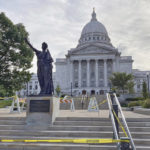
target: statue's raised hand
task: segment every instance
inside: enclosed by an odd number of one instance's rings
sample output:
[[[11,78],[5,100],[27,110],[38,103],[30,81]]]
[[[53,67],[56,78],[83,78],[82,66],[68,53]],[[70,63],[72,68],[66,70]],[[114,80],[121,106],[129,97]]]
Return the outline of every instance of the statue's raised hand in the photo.
[[[25,40],[25,41],[33,51],[37,52],[37,51],[30,43],[28,39],[28,38],[23,39]]]

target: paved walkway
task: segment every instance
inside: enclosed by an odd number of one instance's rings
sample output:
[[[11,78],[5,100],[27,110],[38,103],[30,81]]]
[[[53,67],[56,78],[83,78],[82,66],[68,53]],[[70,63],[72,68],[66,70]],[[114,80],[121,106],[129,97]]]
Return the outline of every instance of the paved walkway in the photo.
[[[98,112],[89,112],[86,110],[77,110],[74,112],[69,111],[71,110],[61,110],[60,115],[58,116],[63,117],[93,117],[108,118],[109,116],[109,111],[107,110],[101,110]],[[144,115],[132,112],[133,111],[123,111],[124,114],[126,118],[150,118],[150,116],[148,115]]]
[[[93,117],[108,118],[109,114],[108,110],[101,110],[98,112],[89,112],[86,110],[75,110],[75,112],[71,112],[70,110],[61,110],[59,114],[59,117]],[[25,112],[19,113],[21,114],[14,112],[16,113],[9,113],[9,108],[1,108],[0,111],[0,117],[24,117],[26,116],[26,112]],[[133,111],[123,111],[126,118],[150,118],[150,116],[148,115],[144,115],[132,112]]]

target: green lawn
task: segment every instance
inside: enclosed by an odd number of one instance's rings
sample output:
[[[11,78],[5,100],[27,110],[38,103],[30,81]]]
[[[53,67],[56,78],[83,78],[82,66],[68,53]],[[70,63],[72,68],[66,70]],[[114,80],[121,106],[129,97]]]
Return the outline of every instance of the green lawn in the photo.
[[[7,106],[11,106],[12,102],[12,100],[0,100],[0,108],[5,108]]]

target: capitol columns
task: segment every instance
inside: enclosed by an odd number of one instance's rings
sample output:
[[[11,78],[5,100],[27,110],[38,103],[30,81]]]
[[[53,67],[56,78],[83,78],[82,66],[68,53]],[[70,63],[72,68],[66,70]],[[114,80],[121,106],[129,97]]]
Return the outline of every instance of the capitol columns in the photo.
[[[70,83],[73,84],[73,79],[74,75],[73,74],[73,60],[71,60],[70,67]]]
[[[108,83],[107,79],[108,81],[107,76],[107,59],[104,59],[104,86],[107,87],[108,85],[108,84],[107,81]]]
[[[115,59],[112,59],[113,67],[113,72],[116,72],[116,66]]]
[[[90,85],[90,60],[87,60],[87,87],[91,86]]]
[[[96,58],[95,63],[95,72],[96,82],[95,86],[96,85],[97,88],[98,86],[98,60]]]
[[[79,64],[78,77],[78,83],[79,81],[78,85],[79,83],[79,88],[81,88],[81,60],[78,60]]]

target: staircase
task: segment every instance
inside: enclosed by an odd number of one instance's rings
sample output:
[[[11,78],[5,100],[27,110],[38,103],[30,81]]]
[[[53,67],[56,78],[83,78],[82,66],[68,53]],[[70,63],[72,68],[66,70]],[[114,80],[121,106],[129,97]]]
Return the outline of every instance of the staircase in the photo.
[[[74,97],[73,100],[74,98],[75,109],[77,110],[81,110],[82,108],[81,99],[83,98],[81,96],[79,97]],[[60,109],[63,110],[70,110],[70,103],[66,104],[67,103],[61,103],[60,105]],[[95,96],[96,98],[99,105],[105,98],[106,100],[106,95],[97,95]],[[84,102],[83,109],[86,110],[88,109],[89,101],[90,101],[90,97],[87,97],[85,101]],[[108,109],[108,104],[106,103],[100,106],[98,107],[101,109]]]
[[[81,138],[112,138],[113,134],[112,132],[112,128],[110,120],[107,118],[86,118],[78,117],[70,118],[62,117],[56,118],[54,125],[47,130],[35,130],[37,131],[29,130],[25,130],[25,118],[10,117],[4,118],[6,117],[1,117],[0,120],[0,139],[58,139]],[[83,144],[63,143],[15,143],[17,142],[9,143],[1,143],[0,141],[0,150],[115,150],[117,149],[115,144]],[[146,119],[147,118],[136,118],[130,119],[128,117],[127,121],[133,138],[136,146],[137,150],[150,150],[150,118]],[[123,134],[122,132],[122,136],[124,136]],[[121,128],[120,131],[121,133]]]

